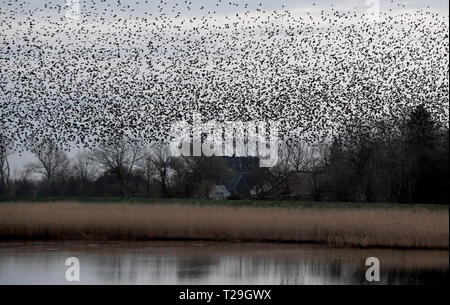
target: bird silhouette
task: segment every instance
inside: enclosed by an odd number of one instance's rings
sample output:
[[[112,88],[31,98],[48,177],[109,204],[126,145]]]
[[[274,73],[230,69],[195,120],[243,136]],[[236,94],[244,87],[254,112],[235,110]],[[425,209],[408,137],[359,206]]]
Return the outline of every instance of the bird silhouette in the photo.
[[[322,6],[314,2],[310,10],[299,13],[285,4],[276,9],[264,7],[262,3],[235,1],[148,1],[80,2],[78,19],[65,18],[67,8],[49,1],[37,5],[26,1],[2,0],[0,8],[0,63],[1,110],[0,123],[3,134],[14,143],[16,150],[24,150],[42,139],[50,139],[64,145],[95,146],[114,136],[125,136],[145,143],[169,140],[172,123],[181,120],[191,120],[192,113],[200,113],[204,121],[278,121],[280,128],[278,137],[286,139],[302,137],[307,141],[317,141],[357,123],[370,126],[371,122],[399,117],[410,105],[423,104],[442,122],[448,125],[448,79],[449,71],[448,16],[426,9],[411,11],[391,1],[388,5],[391,11],[383,10],[376,22],[359,8],[339,9],[334,5]]]

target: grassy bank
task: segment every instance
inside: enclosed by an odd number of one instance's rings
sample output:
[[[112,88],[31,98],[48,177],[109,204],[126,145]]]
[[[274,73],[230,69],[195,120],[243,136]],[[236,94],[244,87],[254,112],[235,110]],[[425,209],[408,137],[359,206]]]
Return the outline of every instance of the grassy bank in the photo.
[[[133,240],[170,239],[240,241],[309,242],[326,244],[341,247],[368,247],[449,249],[449,221],[448,210],[429,210],[421,208],[401,209],[327,208],[316,209],[301,207],[268,207],[209,205],[165,203],[141,204],[119,203],[113,205],[94,203],[87,204],[70,202],[34,203],[0,203],[0,239],[100,240]]]

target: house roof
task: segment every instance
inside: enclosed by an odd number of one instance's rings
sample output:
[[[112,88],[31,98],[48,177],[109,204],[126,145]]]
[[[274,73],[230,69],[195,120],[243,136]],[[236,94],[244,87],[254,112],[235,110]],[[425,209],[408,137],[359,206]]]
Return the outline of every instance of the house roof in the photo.
[[[224,184],[227,188],[229,190],[232,192],[239,192],[245,189],[249,188],[249,178],[248,180],[249,173],[247,172],[236,172],[232,171],[227,174],[222,180]]]
[[[248,172],[252,169],[259,166],[259,158],[255,157],[232,157],[224,156],[223,159],[226,163],[229,168],[234,170],[237,172]]]

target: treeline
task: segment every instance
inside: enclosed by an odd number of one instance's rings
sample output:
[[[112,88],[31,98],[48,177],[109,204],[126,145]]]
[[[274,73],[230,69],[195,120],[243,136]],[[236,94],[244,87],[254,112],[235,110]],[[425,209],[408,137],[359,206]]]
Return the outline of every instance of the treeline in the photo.
[[[230,165],[230,159],[218,157],[172,157],[166,145],[155,145],[147,148],[125,140],[112,142],[93,149],[81,151],[72,160],[52,141],[44,140],[32,151],[37,161],[27,165],[20,177],[12,177],[8,159],[7,143],[0,137],[0,196],[113,196],[205,198],[216,184],[221,184],[237,172],[245,172],[247,192],[232,191],[232,198],[252,197],[258,199],[306,199],[301,195],[309,195],[308,199],[320,201],[324,200],[372,202],[433,203],[448,203],[449,171],[449,127],[439,125],[424,106],[417,106],[404,118],[398,118],[394,123],[383,120],[371,126],[356,124],[341,133],[326,145],[311,146],[299,141],[288,141],[279,146],[279,164],[272,168],[260,168],[253,158],[239,158],[236,166]],[[309,184],[308,189],[301,184]]]
[[[449,203],[449,131],[447,127],[440,126],[423,106],[417,106],[404,121],[397,121],[395,125],[382,124],[364,129],[354,129],[347,132],[344,137],[335,138],[330,148],[329,156],[324,170],[329,176],[329,183],[337,192],[337,200],[352,201],[418,203]]]

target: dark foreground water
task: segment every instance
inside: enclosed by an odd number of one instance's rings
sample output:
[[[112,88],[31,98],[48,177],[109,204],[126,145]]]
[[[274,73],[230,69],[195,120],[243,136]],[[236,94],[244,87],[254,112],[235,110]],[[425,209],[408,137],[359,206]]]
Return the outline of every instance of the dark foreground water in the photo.
[[[368,284],[365,277],[366,269],[365,262],[367,257],[377,257],[380,262],[381,284],[448,284],[449,272],[449,251],[444,251],[357,249],[337,249],[313,245],[204,242],[157,242],[109,242],[105,243],[71,242],[0,242],[0,284],[190,284]],[[67,282],[66,277],[67,266],[65,264],[67,257],[77,257],[80,264],[80,282]]]

